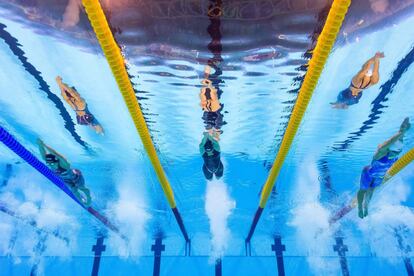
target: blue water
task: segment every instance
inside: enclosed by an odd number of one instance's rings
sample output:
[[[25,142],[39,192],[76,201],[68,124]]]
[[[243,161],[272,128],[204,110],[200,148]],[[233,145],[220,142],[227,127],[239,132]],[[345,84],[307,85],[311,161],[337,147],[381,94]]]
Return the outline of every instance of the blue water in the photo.
[[[77,26],[66,29],[55,25],[61,18],[66,3],[27,5],[18,1],[0,1],[0,124],[30,151],[40,158],[35,140],[39,137],[65,156],[74,166],[82,171],[93,196],[93,206],[112,221],[128,239],[127,244],[4,146],[0,145],[0,202],[15,213],[0,212],[0,275],[89,275],[92,270],[97,237],[103,236],[106,249],[102,254],[100,275],[149,275],[153,274],[154,254],[151,247],[159,236],[166,248],[161,255],[161,275],[212,275],[215,271],[215,259],[221,258],[223,275],[275,275],[277,271],[275,252],[271,250],[275,235],[282,237],[285,275],[345,275],[347,270],[352,275],[405,275],[413,257],[414,235],[413,193],[414,165],[410,164],[383,189],[376,193],[371,204],[369,218],[360,221],[355,210],[331,228],[328,224],[329,214],[346,204],[357,193],[361,169],[369,163],[378,145],[396,133],[404,117],[414,121],[413,77],[414,73],[414,14],[411,7],[397,13],[391,9],[385,18],[361,16],[358,1],[353,4],[313,96],[251,243],[251,256],[247,257],[244,242],[259,201],[260,193],[276,154],[304,75],[312,47],[311,35],[317,33],[322,9],[317,8],[281,16],[275,22],[266,17],[254,23],[224,17],[220,20],[197,16],[191,19],[177,17],[170,25],[159,14],[147,22],[142,14],[129,26],[118,12],[122,5],[113,7],[111,27],[122,29],[115,37],[122,48],[136,93],[161,161],[175,194],[176,201],[191,239],[191,256],[185,256],[185,244],[105,59],[88,23],[83,16]],[[220,65],[212,70],[211,80],[219,93],[223,119],[219,144],[224,171],[222,179],[207,181],[202,171],[203,161],[199,149],[205,127],[199,97],[204,66],[219,61]],[[365,91],[359,103],[346,110],[334,110],[330,106],[365,61],[378,51],[386,53],[380,64],[380,82]],[[77,89],[105,130],[105,136],[97,135],[92,129],[76,124],[75,112],[63,100],[55,80],[57,75]],[[344,238],[346,265],[341,267],[339,253],[333,249],[338,237]],[[414,134],[411,128],[404,139],[404,152],[414,147]],[[355,29],[355,23],[362,18],[372,25]]]

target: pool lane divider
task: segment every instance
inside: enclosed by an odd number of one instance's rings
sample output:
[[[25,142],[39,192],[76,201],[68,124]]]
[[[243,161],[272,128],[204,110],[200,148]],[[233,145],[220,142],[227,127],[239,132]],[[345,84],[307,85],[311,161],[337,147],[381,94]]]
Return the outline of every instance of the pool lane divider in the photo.
[[[79,201],[66,185],[62,179],[37,158],[21,144],[9,133],[0,125],[0,141],[17,155],[24,160],[36,170],[43,175],[58,187],[83,208],[87,210],[91,214],[100,221],[108,228],[121,236],[124,240],[128,239],[123,235],[121,234],[119,230],[108,218],[92,207],[86,207],[81,203]]]
[[[379,189],[383,189],[389,182],[389,180],[402,170],[414,160],[414,148],[412,148],[394,163],[391,167],[387,172],[380,186],[377,187],[373,190],[375,191]],[[351,202],[338,210],[338,211],[334,212],[332,216],[330,217],[329,222],[331,225],[335,223],[341,219],[349,213],[355,208],[357,207],[358,202],[356,194]]]
[[[157,155],[151,136],[141,109],[138,103],[132,84],[125,66],[125,62],[119,47],[114,39],[113,35],[101,6],[98,0],[81,0],[100,45],[119,88],[139,136],[146,151],[168,202],[173,212],[183,236],[186,242],[186,246],[190,244],[190,240],[185,227],[180,213],[177,208],[172,189]]]
[[[300,90],[281,143],[276,157],[265,184],[262,190],[258,209],[256,213],[248,235],[245,242],[250,244],[250,241],[263,210],[266,204],[291,146],[308,105],[310,101],[326,62],[329,56],[346,14],[351,3],[351,0],[334,0],[331,7],[326,21],[322,31],[319,37],[316,45]]]

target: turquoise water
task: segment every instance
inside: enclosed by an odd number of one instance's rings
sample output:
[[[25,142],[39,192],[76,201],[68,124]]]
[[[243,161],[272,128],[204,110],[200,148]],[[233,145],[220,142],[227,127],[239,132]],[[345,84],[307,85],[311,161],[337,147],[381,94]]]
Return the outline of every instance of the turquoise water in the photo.
[[[410,186],[414,182],[413,165],[408,166],[373,198],[368,219],[360,220],[355,210],[331,228],[328,224],[329,214],[347,203],[357,191],[362,168],[369,163],[378,145],[396,133],[402,120],[407,116],[414,122],[414,103],[412,77],[414,73],[414,19],[412,8],[390,15],[377,24],[358,14],[354,3],[325,68],[291,149],[252,240],[251,256],[247,257],[244,242],[259,201],[260,192],[276,154],[307,63],[304,53],[312,48],[309,36],[317,29],[319,9],[298,12],[282,21],[266,19],[254,23],[223,17],[220,22],[221,72],[211,69],[221,91],[222,114],[225,122],[221,127],[220,145],[224,174],[219,180],[207,181],[202,171],[203,161],[198,149],[205,128],[199,103],[200,83],[207,60],[217,55],[217,48],[207,46],[219,33],[209,31],[213,23],[205,16],[168,22],[156,16],[147,25],[143,15],[133,24],[122,18],[119,7],[113,7],[112,26],[124,30],[115,36],[122,47],[138,98],[191,240],[191,256],[185,256],[185,244],[137,134],[110,70],[90,27],[83,16],[76,27],[63,28],[54,24],[60,20],[66,3],[52,4],[42,0],[23,16],[20,1],[0,1],[0,92],[0,124],[31,152],[40,158],[35,140],[39,137],[65,156],[77,168],[81,170],[92,193],[95,208],[108,217],[128,239],[128,243],[108,229],[4,146],[0,147],[0,199],[15,215],[0,213],[0,275],[26,275],[32,272],[41,275],[90,275],[94,261],[92,249],[98,236],[103,236],[106,249],[102,254],[100,275],[149,275],[153,274],[154,252],[150,250],[156,238],[162,237],[165,247],[161,260],[161,275],[212,275],[215,271],[215,260],[221,257],[223,275],[275,275],[277,271],[275,252],[271,250],[275,236],[280,236],[285,247],[284,266],[287,275],[341,275],[344,271],[337,252],[333,250],[337,237],[342,237],[346,246],[347,268],[351,275],[403,275],[407,273],[405,263],[413,254],[408,248],[414,244],[413,194]],[[361,65],[378,51],[386,53],[380,64],[380,82],[365,91],[360,103],[345,110],[333,110],[329,104],[345,88]],[[75,114],[61,97],[55,78],[58,74],[77,89],[106,131],[102,137],[88,127],[77,125]],[[411,128],[404,139],[404,153],[414,146],[414,136]],[[373,25],[355,30],[354,20],[361,18]],[[53,232],[69,239],[68,243],[54,236]]]

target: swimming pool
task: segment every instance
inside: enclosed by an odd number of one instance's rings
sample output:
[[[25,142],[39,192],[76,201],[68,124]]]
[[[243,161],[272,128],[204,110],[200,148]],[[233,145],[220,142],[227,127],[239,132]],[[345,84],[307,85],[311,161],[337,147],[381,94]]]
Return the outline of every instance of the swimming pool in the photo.
[[[277,190],[273,190],[247,251],[245,240],[257,208],[261,192],[277,153],[305,74],[316,40],[325,21],[330,1],[320,1],[313,5],[291,5],[289,1],[170,1],[102,1],[110,25],[124,56],[126,66],[158,156],[172,188],[191,246],[186,245],[154,170],[88,19],[82,10],[77,21],[74,1],[0,1],[0,112],[0,125],[36,157],[41,159],[36,141],[39,138],[65,156],[73,166],[81,171],[92,194],[94,208],[104,219],[99,221],[6,147],[0,145],[0,208],[0,256],[0,275],[55,274],[86,275],[99,271],[100,275],[152,275],[160,263],[160,275],[221,275],[283,274],[281,262],[287,275],[347,275],[410,274],[414,224],[412,205],[414,199],[410,184],[414,182],[413,165],[409,165],[373,197],[368,218],[360,220],[356,209],[333,225],[329,225],[329,216],[351,200],[358,190],[362,168],[369,164],[378,146],[397,132],[404,118],[414,119],[411,77],[414,73],[414,17],[412,1],[389,2],[385,12],[365,1],[353,1],[276,182]],[[332,109],[330,104],[349,83],[361,66],[378,51],[386,55],[380,62],[379,82],[364,91],[359,103],[344,110]],[[77,90],[86,101],[89,110],[104,128],[105,135],[97,135],[92,128],[77,124],[76,113],[61,96],[56,76]],[[217,180],[220,169],[202,170],[207,160],[199,153],[205,130],[218,129],[220,156],[224,175]],[[201,110],[199,96],[204,78],[211,81],[221,106],[218,112]],[[414,136],[411,128],[404,137],[403,154],[414,147]],[[107,228],[108,224],[115,224],[119,234]],[[217,119],[202,119],[205,112]],[[207,63],[212,68],[208,77],[205,72]],[[214,180],[207,180],[210,171]]]

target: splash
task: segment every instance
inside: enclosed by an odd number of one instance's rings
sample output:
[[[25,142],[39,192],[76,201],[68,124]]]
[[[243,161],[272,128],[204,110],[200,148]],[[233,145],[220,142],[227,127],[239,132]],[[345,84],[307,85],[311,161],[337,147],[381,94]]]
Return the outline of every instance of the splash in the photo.
[[[3,204],[7,204],[6,208],[14,212],[8,215],[2,213],[2,222],[0,225],[1,232],[0,243],[0,252],[13,258],[14,262],[20,262],[19,256],[25,255],[30,257],[30,262],[41,270],[42,264],[42,256],[45,254],[61,257],[69,257],[75,247],[79,229],[79,225],[74,217],[70,215],[71,211],[67,210],[64,206],[58,192],[54,190],[50,191],[42,188],[48,184],[43,182],[46,181],[37,174],[29,172],[23,169],[14,177],[9,179],[8,184],[4,189],[0,195],[0,200]]]
[[[384,190],[378,192],[374,197],[370,210],[370,215],[363,220],[357,218],[357,224],[361,231],[366,241],[369,241],[371,250],[374,254],[392,263],[399,260],[394,258],[401,256],[403,253],[397,241],[396,230],[404,228],[407,232],[408,238],[412,240],[414,237],[414,213],[410,208],[402,205],[407,199],[411,191],[409,184],[404,182],[400,177],[390,182]]]
[[[320,184],[318,180],[318,172],[316,164],[313,160],[306,160],[301,167],[297,177],[298,181],[294,193],[298,199],[297,205],[292,211],[292,217],[288,224],[296,229],[296,238],[298,242],[306,247],[307,253],[307,261],[311,269],[315,275],[332,275],[337,274],[338,265],[331,262],[327,262],[326,258],[321,257],[332,254],[332,230],[329,225],[329,218],[330,212],[319,203],[320,190]]]
[[[115,218],[121,233],[127,237],[127,241],[123,240],[120,236],[114,233],[110,233],[108,243],[117,253],[121,257],[126,258],[135,257],[141,255],[143,242],[147,239],[146,226],[151,216],[145,209],[146,203],[141,193],[138,192],[139,189],[131,183],[131,179],[138,179],[138,176],[131,172],[123,180],[117,187],[119,196],[118,200],[112,203],[109,209],[112,216]]]
[[[206,195],[205,210],[209,219],[210,223],[210,227],[212,248],[211,258],[216,259],[223,255],[223,254],[227,248],[230,237],[230,231],[228,228],[227,222],[228,218],[231,214],[236,205],[235,201],[230,198],[226,185],[223,181],[219,180],[214,180],[207,183],[207,190]]]

